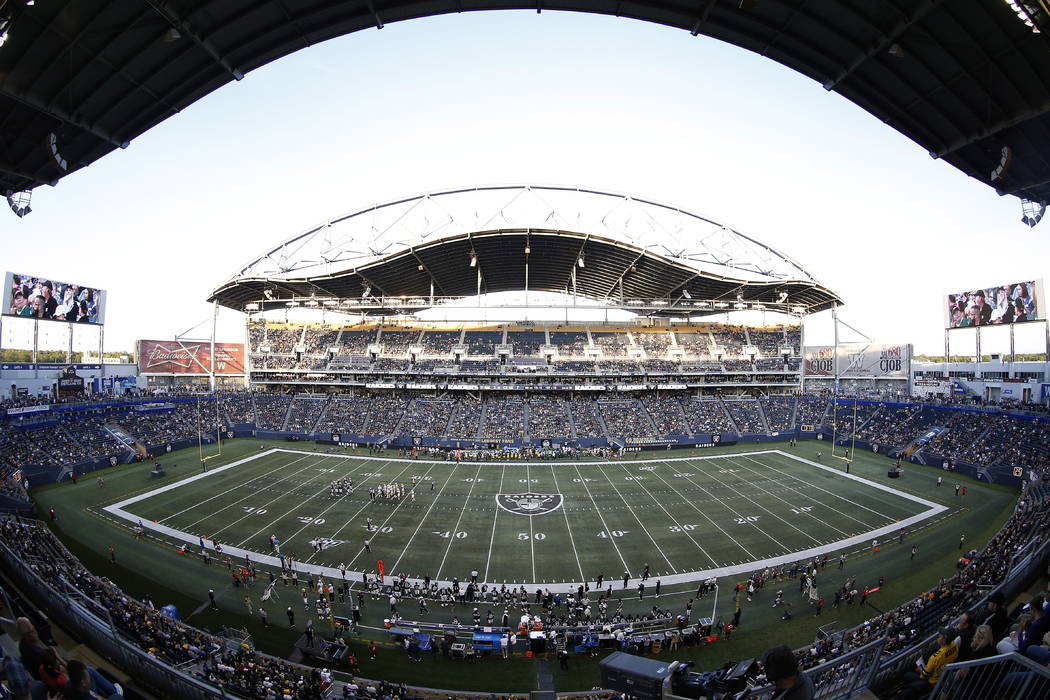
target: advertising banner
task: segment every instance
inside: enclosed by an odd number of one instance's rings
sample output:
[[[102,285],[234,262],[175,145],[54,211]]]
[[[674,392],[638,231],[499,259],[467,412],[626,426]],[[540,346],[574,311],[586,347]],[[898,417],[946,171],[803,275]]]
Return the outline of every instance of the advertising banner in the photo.
[[[851,343],[839,344],[839,370],[843,378],[905,377],[909,376],[912,348],[911,344],[890,345]],[[805,351],[805,375],[810,376],[822,376],[833,377],[835,373],[835,346],[806,346]]]
[[[2,306],[2,315],[58,321],[104,325],[106,294],[104,290],[79,284],[58,281],[52,278],[6,272]]]
[[[1017,282],[946,295],[945,312],[945,327],[950,329],[994,325],[1005,325],[1046,319],[1043,279]]]
[[[140,340],[137,343],[138,372],[145,374],[207,374],[211,372],[211,343],[207,341],[174,341]],[[240,343],[215,343],[215,366],[214,370],[216,374],[243,374],[245,370],[245,356],[244,345]]]

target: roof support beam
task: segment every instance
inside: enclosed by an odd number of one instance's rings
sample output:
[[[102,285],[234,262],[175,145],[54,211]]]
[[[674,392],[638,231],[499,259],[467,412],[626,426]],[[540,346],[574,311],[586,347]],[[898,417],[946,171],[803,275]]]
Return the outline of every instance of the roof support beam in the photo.
[[[694,26],[690,32],[693,37],[699,36],[702,25],[707,21],[707,20],[717,0],[709,0],[703,11],[698,18]]]
[[[1038,187],[1050,185],[1050,179],[1044,178],[1039,180],[1024,182],[1013,185],[1008,188],[997,188],[996,191],[1000,196],[1011,195],[1015,195],[1022,196],[1022,191]]]
[[[643,250],[625,267],[623,271],[614,283],[610,286],[605,295],[608,296],[619,286],[620,292],[622,298],[622,283],[625,276],[628,272],[632,270],[637,263],[645,255],[645,251]]]
[[[56,120],[77,128],[99,139],[119,148],[127,148],[130,142],[121,139],[115,135],[77,118],[54,106],[49,106],[39,99],[3,82],[0,86],[0,94],[7,97]]]
[[[370,12],[375,20],[376,28],[380,30],[384,27],[382,20],[378,14],[374,5],[373,0],[367,0],[367,6]]]
[[[898,23],[884,36],[880,42],[866,52],[860,55],[848,66],[834,77],[825,82],[823,86],[826,90],[833,90],[844,80],[850,76],[867,61],[889,49],[909,28],[926,17],[931,11],[941,4],[942,0],[928,0],[925,4],[919,7],[911,17],[907,17]]]
[[[1050,113],[1050,100],[1044,100],[1041,104],[990,125],[977,132],[973,132],[948,144],[943,148],[929,154],[935,158],[942,158],[952,154],[957,151],[976,142],[994,135],[1002,131],[1027,121]]]
[[[432,288],[436,287],[442,296],[447,296],[447,294],[430,270],[429,268],[416,252],[414,247],[409,249],[416,261],[418,266],[422,267],[429,277],[430,277]]]
[[[200,47],[221,67],[236,80],[240,80],[244,77],[243,72],[231,65],[214,47],[208,40],[199,35],[192,26],[178,15],[166,0],[145,0],[151,7],[180,34],[189,38]]]

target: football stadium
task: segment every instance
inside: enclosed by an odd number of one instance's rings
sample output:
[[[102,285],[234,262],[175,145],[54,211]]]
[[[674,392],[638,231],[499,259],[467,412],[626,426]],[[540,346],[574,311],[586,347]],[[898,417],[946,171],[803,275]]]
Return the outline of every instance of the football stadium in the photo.
[[[1050,335],[1037,226],[1050,199],[1050,6],[1041,0],[633,3],[423,3],[290,0],[0,2],[0,183],[11,210],[0,334],[0,698],[548,699],[589,700],[878,698],[1003,700],[1050,697]],[[258,95],[231,84],[306,57],[325,76],[323,42],[384,46],[384,25],[454,28],[467,10],[512,10],[510,25],[548,9],[629,28],[657,24],[653,47],[686,31],[804,78],[803,97],[833,91],[897,144],[933,155],[932,169],[965,179],[975,196],[1009,196],[1022,215],[987,239],[1010,259],[977,250],[961,277],[920,251],[968,248],[958,228],[914,231],[915,256],[842,244],[862,219],[806,224],[799,235],[750,233],[685,201],[582,185],[486,184],[408,191],[410,176],[355,162],[338,134],[314,134],[332,149],[314,162],[308,133],[288,151],[303,170],[278,173],[207,150],[208,133],[263,117]],[[366,203],[340,190],[338,210],[309,198],[327,158],[379,182],[389,196]],[[458,133],[444,102],[386,119]],[[137,238],[98,237],[99,259],[83,251],[95,215],[108,226],[132,220]],[[193,228],[214,250],[171,243],[165,218]],[[196,181],[181,181],[172,151],[202,164]],[[159,189],[188,203],[178,212],[139,198]],[[306,99],[294,68],[285,78],[279,100]],[[220,196],[208,190],[210,168],[237,184]],[[919,278],[943,294],[900,297]],[[393,61],[420,39],[413,36],[381,55]],[[175,127],[219,104],[185,135]],[[44,218],[47,244],[35,243],[33,220]],[[891,201],[871,218],[898,217]],[[152,164],[128,158],[141,144]]]

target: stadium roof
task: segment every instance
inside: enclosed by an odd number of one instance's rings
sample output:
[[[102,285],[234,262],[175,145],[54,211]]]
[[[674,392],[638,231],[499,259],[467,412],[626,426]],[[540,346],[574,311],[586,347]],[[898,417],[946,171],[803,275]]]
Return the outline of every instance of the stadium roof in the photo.
[[[803,0],[670,0],[652,1],[560,0],[262,0],[79,0],[71,2],[0,0],[0,191],[8,194],[51,183],[132,142],[136,137],[220,87],[280,57],[334,37],[406,19],[473,10],[518,9],[572,10],[635,18],[703,34],[759,53],[802,73],[864,108],[938,157],[1000,192],[1039,202],[1050,201],[1050,25],[1047,0],[844,0],[816,3]]]
[[[536,185],[497,185],[435,192],[373,206],[329,220],[294,236],[252,260],[212,293],[211,300],[242,311],[248,303],[266,309],[293,305],[332,306],[370,313],[410,312],[478,294],[524,290],[564,293],[643,313],[697,315],[758,308],[800,314],[816,312],[843,302],[795,261],[771,247],[718,222],[672,206],[625,195],[571,187]]]

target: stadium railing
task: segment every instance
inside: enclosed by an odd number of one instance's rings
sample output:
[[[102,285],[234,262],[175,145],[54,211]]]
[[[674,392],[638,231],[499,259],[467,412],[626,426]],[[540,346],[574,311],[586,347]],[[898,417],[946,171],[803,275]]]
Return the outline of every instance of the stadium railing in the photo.
[[[954,663],[944,668],[928,700],[986,700],[992,698],[1050,698],[1050,669],[1016,652],[1006,654],[985,659]]]
[[[883,647],[886,641],[882,638],[807,670],[805,674],[813,680],[816,691],[814,696],[815,700],[847,700],[856,696],[868,688],[879,666]],[[739,700],[767,700],[778,695],[778,689],[772,684],[753,689]]]

